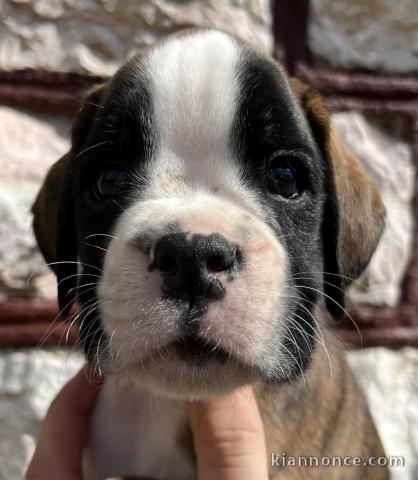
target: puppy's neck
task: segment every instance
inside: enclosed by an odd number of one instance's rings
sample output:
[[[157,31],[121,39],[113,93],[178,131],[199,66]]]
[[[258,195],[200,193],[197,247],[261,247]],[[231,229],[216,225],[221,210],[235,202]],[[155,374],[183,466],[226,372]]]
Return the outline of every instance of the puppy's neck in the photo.
[[[90,440],[85,452],[84,471],[84,478],[88,480],[97,480],[122,475],[127,475],[164,480],[186,480],[194,478],[194,468],[191,449],[186,448],[189,444],[185,406],[183,402],[158,396],[133,383],[120,384],[109,379],[103,384],[91,422]]]

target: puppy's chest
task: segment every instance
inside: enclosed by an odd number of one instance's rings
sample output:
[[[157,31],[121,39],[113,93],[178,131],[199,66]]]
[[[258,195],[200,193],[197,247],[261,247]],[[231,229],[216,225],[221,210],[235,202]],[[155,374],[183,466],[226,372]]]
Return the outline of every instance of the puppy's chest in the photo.
[[[118,476],[136,476],[164,480],[186,480],[194,478],[194,467],[191,454],[185,445],[187,436],[185,407],[182,403],[158,397],[141,388],[129,386],[114,385],[108,381],[103,387],[92,418],[90,440],[85,452],[85,479],[90,480],[98,480]]]

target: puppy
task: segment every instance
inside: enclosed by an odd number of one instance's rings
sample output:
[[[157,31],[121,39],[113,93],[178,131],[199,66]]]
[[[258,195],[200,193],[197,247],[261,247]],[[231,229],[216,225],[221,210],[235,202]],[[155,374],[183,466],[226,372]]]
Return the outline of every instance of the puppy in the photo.
[[[253,384],[266,430],[269,463],[272,451],[292,456],[360,456],[366,461],[360,466],[298,468],[271,464],[271,479],[388,479],[387,468],[367,466],[367,458],[385,455],[363,397],[339,351],[320,327],[321,307],[336,317],[343,312],[345,287],[366,268],[382,233],[385,212],[377,188],[353,155],[338,141],[319,94],[295,80],[289,80],[278,64],[246,44],[218,31],[200,30],[172,36],[125,64],[108,83],[91,90],[74,122],[71,150],[52,167],[33,207],[35,232],[41,250],[57,275],[59,306],[67,317],[74,301],[81,305],[76,320],[86,357],[106,379],[92,422],[91,442],[86,450],[86,479],[101,479],[117,475],[133,475],[165,480],[195,479],[191,436],[186,422],[184,401],[224,394],[244,384]]]

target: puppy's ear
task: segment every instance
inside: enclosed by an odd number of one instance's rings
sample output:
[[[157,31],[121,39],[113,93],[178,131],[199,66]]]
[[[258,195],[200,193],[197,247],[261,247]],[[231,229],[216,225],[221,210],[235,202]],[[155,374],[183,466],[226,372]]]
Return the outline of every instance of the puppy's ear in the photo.
[[[48,172],[46,177],[32,207],[33,219],[33,227],[36,239],[40,250],[47,263],[51,266],[52,270],[56,273],[56,257],[57,235],[57,216],[58,200],[69,154],[68,153],[54,163]]]
[[[344,290],[367,266],[375,250],[384,227],[385,210],[376,184],[367,174],[361,164],[348,148],[342,144],[330,123],[330,116],[318,92],[294,78],[291,85],[299,100],[318,146],[327,162],[327,178],[328,194],[323,222],[324,273],[324,290],[328,310],[336,317],[341,316],[344,306]]]
[[[72,129],[72,143],[70,151],[54,164],[50,169],[32,207],[34,232],[41,252],[57,276],[58,286],[58,299],[61,312],[64,316],[70,309],[75,297],[75,288],[77,284],[77,231],[75,219],[73,192],[73,178],[72,171],[74,160],[84,144],[104,95],[105,85],[101,85],[92,88],[87,94],[81,107],[75,117]]]

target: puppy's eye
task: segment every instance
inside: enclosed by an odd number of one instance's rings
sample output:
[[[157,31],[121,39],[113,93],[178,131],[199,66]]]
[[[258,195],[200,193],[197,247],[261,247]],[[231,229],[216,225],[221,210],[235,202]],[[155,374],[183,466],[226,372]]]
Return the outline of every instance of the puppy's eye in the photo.
[[[101,201],[113,197],[117,196],[121,191],[126,179],[126,176],[124,172],[116,167],[110,166],[102,171],[95,182],[93,186],[93,192],[95,199]]]
[[[272,192],[288,199],[296,199],[302,192],[301,184],[297,168],[291,165],[291,161],[285,157],[278,157],[273,159],[270,165],[269,174],[269,187]]]

